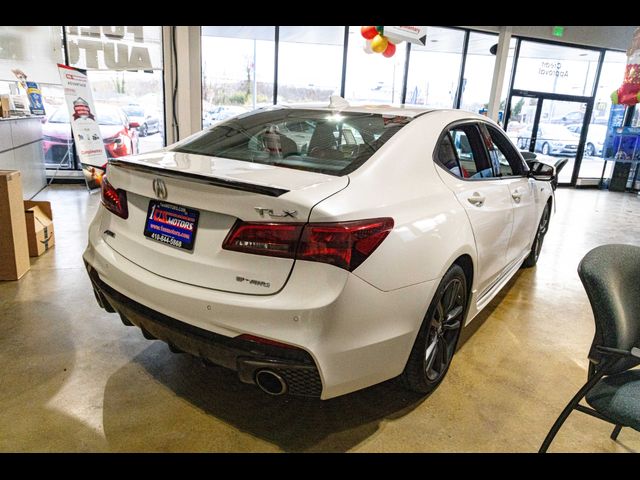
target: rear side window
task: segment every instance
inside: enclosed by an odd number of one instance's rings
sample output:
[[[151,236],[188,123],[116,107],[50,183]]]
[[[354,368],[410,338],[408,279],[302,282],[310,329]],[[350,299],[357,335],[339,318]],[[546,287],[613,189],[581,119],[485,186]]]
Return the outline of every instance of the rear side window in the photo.
[[[460,173],[458,174],[447,167],[446,168],[456,175],[466,179],[473,179],[490,178],[494,176],[491,166],[487,158],[478,129],[474,124],[462,125],[451,128],[443,138],[438,150],[443,152],[448,148],[446,143],[450,143],[457,158]],[[439,158],[444,167],[443,159]]]
[[[476,167],[476,157],[473,151],[466,131],[462,129],[453,129],[450,133],[452,137],[454,146],[455,146],[461,167],[465,173],[464,176],[473,178],[473,176],[477,174],[478,170]]]
[[[442,165],[451,173],[458,177],[463,177],[462,172],[458,163],[457,157],[450,135],[446,134],[440,143],[438,151],[438,159]]]
[[[411,117],[354,112],[334,112],[323,110],[282,108],[284,109],[267,109],[245,114],[218,124],[175,145],[173,151],[225,158],[335,175],[349,174],[363,164],[395,134],[410,121]]]

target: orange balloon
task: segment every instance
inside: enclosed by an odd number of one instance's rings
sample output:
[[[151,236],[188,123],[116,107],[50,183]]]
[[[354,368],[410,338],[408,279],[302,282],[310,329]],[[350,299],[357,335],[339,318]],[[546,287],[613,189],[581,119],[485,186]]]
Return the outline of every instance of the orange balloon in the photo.
[[[374,52],[378,53],[382,53],[386,50],[389,43],[387,39],[384,36],[378,35],[371,40],[371,48]]]
[[[392,57],[395,54],[396,50],[396,45],[390,42],[389,41],[387,47],[383,52],[383,56],[387,57],[388,58]]]
[[[370,40],[374,38],[378,33],[375,26],[362,26],[361,29],[361,34],[365,39]]]

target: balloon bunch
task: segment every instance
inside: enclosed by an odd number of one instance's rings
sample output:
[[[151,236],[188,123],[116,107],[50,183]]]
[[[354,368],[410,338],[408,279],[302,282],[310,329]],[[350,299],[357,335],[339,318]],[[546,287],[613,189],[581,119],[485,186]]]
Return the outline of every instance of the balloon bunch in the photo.
[[[361,26],[361,35],[366,39],[366,43],[364,47],[364,51],[369,54],[374,52],[377,53],[381,53],[388,58],[392,57],[396,51],[396,45],[400,40],[395,40],[389,37],[383,35],[383,26]]]

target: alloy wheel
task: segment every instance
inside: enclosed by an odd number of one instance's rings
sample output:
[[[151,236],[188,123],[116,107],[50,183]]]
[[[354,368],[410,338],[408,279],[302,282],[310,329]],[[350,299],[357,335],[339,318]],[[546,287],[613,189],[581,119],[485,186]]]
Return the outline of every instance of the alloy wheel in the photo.
[[[542,147],[542,154],[547,155],[549,154],[550,150],[549,144],[548,143],[544,143]]]
[[[588,143],[585,150],[585,155],[588,156],[594,156],[595,152],[595,148],[593,144],[589,143]]]
[[[454,353],[461,326],[466,304],[466,291],[459,279],[453,277],[442,291],[441,295],[431,317],[428,331],[424,361],[424,371],[427,382],[437,383],[446,372]]]
[[[544,239],[545,236],[548,230],[549,222],[549,207],[547,206],[544,210],[540,222],[538,231],[536,235],[535,257],[536,262],[539,257]]]

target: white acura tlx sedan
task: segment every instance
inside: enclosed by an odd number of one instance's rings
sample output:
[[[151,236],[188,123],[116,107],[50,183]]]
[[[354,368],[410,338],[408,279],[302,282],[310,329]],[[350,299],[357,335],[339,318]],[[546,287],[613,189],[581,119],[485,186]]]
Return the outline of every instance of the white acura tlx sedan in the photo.
[[[535,266],[549,225],[555,168],[535,162],[528,165],[503,131],[488,118],[457,110],[434,110],[388,107],[286,107],[274,106],[229,119],[157,152],[110,160],[102,188],[102,204],[89,229],[89,244],[83,256],[99,305],[110,312],[117,312],[124,324],[138,326],[146,338],[163,340],[173,352],[185,352],[236,371],[241,382],[255,384],[273,396],[286,393],[329,399],[402,375],[407,388],[428,394],[438,386],[449,368],[462,329],[482,310],[521,266]]]

